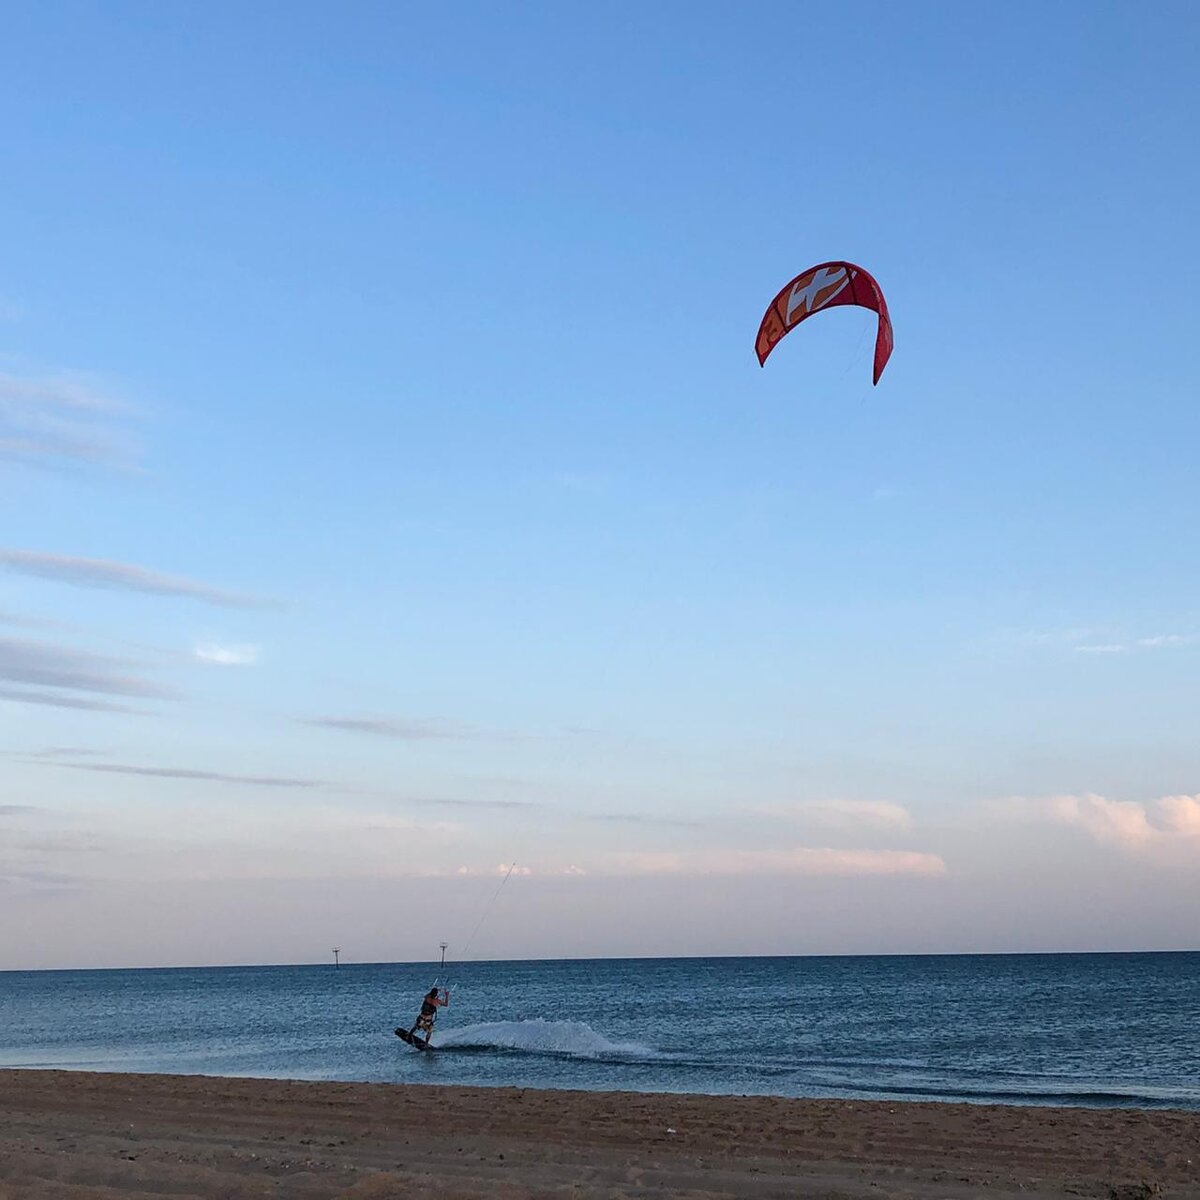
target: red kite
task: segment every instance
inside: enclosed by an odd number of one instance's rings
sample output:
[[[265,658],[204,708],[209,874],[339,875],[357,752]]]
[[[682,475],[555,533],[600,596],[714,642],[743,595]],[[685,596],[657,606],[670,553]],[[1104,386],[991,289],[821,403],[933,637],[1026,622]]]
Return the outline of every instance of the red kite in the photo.
[[[878,314],[878,325],[874,356],[873,383],[877,384],[893,349],[893,332],[886,302],[877,282],[866,270],[848,262],[832,261],[813,267],[793,279],[777,294],[764,315],[756,340],[756,353],[761,366],[781,339],[814,312],[841,305],[861,306]]]

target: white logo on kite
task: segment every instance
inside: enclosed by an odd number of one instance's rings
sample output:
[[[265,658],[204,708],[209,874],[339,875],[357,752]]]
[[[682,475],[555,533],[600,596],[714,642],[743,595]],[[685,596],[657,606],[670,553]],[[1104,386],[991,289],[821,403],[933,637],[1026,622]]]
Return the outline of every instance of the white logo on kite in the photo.
[[[801,288],[802,279],[796,282],[788,299],[786,324],[789,328],[796,321],[824,307],[844,289],[850,281],[851,276],[844,267],[840,267],[835,270],[823,268],[812,276],[806,286]],[[818,297],[829,288],[833,289],[818,302]]]

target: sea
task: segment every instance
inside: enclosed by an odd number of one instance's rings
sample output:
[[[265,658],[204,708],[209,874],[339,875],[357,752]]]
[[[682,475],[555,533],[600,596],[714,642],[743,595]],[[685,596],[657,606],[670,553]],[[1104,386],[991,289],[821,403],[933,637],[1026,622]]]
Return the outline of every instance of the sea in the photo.
[[[472,962],[439,970],[437,964],[360,964],[0,973],[0,1066],[324,1080],[612,1090],[1200,1109],[1200,953],[720,958]],[[412,1049],[393,1034],[395,1025],[412,1025],[422,995],[436,980],[451,988],[451,1005],[440,1012],[430,1054]]]

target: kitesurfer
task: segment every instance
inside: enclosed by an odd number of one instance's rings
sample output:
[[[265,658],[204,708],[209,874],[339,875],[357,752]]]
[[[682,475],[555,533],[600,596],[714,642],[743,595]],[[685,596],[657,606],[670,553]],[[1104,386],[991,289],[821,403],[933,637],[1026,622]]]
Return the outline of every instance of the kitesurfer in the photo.
[[[449,990],[442,989],[440,996],[438,987],[434,986],[426,995],[422,1002],[420,1012],[414,1024],[409,1031],[410,1039],[419,1030],[425,1034],[425,1044],[428,1045],[431,1038],[438,1008],[449,1005]]]

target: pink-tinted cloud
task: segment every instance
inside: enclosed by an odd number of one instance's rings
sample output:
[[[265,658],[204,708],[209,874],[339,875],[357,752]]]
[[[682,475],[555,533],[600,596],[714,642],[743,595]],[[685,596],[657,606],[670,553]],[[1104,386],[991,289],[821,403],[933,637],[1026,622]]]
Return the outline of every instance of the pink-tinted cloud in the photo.
[[[1160,826],[1166,833],[1190,837],[1200,837],[1200,795],[1174,795],[1161,798],[1156,802],[1156,814]]]
[[[758,811],[766,815],[793,819],[826,827],[850,831],[867,829],[878,830],[901,830],[911,828],[912,821],[908,810],[899,804],[889,801],[831,799],[761,807]]]
[[[895,850],[857,850],[804,846],[778,850],[735,850],[619,853],[610,858],[610,873],[689,875],[745,875],[873,876],[890,875],[940,876],[946,873],[946,866],[941,857],[932,853]]]
[[[1017,797],[1002,803],[1003,812],[1022,820],[1045,821],[1081,829],[1099,843],[1118,846],[1128,850],[1142,850],[1190,839],[1200,840],[1200,795],[1172,795],[1144,802],[1112,799],[1092,793],[1034,798]]]

